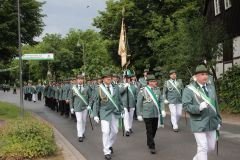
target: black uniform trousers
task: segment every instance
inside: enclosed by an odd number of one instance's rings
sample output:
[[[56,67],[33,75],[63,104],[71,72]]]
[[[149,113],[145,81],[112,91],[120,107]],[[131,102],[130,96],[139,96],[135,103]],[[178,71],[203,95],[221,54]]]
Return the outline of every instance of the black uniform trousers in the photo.
[[[38,94],[38,101],[41,101],[42,97],[42,93],[40,91]]]
[[[146,128],[147,140],[147,144],[150,149],[155,149],[155,145],[154,138],[155,137],[158,126],[158,118],[144,118],[144,120]]]

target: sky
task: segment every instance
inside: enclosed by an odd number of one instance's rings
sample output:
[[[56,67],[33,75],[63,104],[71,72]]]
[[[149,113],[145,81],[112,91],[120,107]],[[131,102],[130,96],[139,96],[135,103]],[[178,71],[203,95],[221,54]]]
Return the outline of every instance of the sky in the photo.
[[[46,2],[43,7],[43,14],[47,15],[43,19],[43,20],[45,24],[44,30],[41,36],[35,39],[39,42],[45,34],[48,33],[59,33],[63,35],[64,35],[72,28],[83,29],[81,30],[92,29],[97,30],[93,25],[92,27],[93,19],[94,17],[98,16],[98,11],[101,10],[99,11],[105,10],[105,1],[107,0],[36,0],[42,2]]]

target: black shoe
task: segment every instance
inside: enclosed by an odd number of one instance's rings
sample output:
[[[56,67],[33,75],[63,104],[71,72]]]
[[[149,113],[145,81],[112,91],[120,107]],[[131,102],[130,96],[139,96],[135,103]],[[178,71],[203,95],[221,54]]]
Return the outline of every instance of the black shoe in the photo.
[[[112,155],[109,154],[105,155],[105,160],[111,160],[111,156]]]
[[[133,132],[131,128],[130,131],[131,135]]]
[[[128,130],[125,134],[127,137],[131,135],[130,134]]]
[[[79,137],[79,142],[83,142],[84,137],[83,139],[83,137]]]
[[[111,152],[112,155],[113,153],[113,147],[109,147],[109,149]]]
[[[179,129],[173,129],[174,132],[179,132]]]
[[[156,150],[154,149],[150,149],[150,153],[152,154],[156,154]]]

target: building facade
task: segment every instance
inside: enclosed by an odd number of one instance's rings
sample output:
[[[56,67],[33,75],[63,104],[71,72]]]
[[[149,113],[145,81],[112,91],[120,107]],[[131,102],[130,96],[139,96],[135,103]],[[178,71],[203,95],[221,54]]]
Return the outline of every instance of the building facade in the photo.
[[[219,44],[219,47],[222,53],[222,56],[217,58],[216,71],[217,76],[218,78],[228,69],[234,65],[239,64],[240,64],[240,0],[205,0],[204,9],[204,14],[206,17],[209,24],[219,24],[223,25],[226,34],[226,38],[222,40]]]

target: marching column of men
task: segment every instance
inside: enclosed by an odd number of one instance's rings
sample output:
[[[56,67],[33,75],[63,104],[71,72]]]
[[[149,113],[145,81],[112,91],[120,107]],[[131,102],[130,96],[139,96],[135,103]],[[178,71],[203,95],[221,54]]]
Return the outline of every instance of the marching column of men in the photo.
[[[155,142],[155,138],[158,127],[164,127],[164,117],[166,116],[165,105],[169,105],[170,117],[170,121],[174,132],[179,132],[179,120],[182,114],[182,109],[190,114],[190,119],[191,129],[194,135],[197,145],[197,153],[192,160],[207,160],[207,153],[215,149],[215,144],[219,130],[222,124],[217,101],[217,97],[213,80],[209,77],[207,68],[203,65],[198,65],[194,77],[190,79],[190,84],[184,88],[181,79],[177,79],[177,74],[176,70],[170,70],[169,75],[169,79],[162,84],[163,91],[161,95],[161,83],[159,74],[154,75],[146,68],[143,75],[138,82],[135,73],[130,70],[125,70],[122,77],[116,74],[112,74],[107,70],[100,76],[86,82],[86,77],[80,74],[75,78],[69,79],[59,83],[53,82],[42,85],[39,83],[36,87],[30,83],[24,85],[24,100],[35,101],[34,95],[37,95],[37,100],[41,101],[42,94],[45,100],[45,105],[54,110],[67,117],[76,117],[76,133],[79,142],[83,142],[85,137],[86,124],[88,114],[91,122],[92,117],[96,123],[100,123],[101,127],[104,158],[108,160],[112,159],[113,147],[116,140],[119,127],[124,127],[123,134],[128,138],[133,132],[133,121],[134,117],[140,121],[144,121],[146,132],[146,143],[151,154],[156,154]]]

